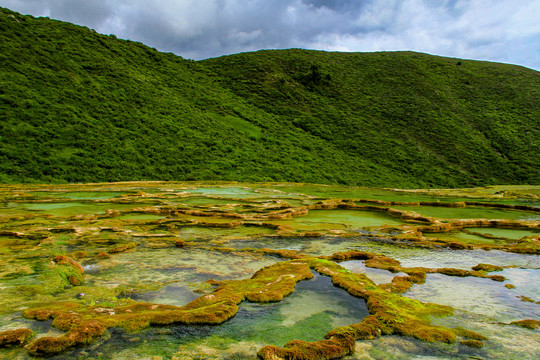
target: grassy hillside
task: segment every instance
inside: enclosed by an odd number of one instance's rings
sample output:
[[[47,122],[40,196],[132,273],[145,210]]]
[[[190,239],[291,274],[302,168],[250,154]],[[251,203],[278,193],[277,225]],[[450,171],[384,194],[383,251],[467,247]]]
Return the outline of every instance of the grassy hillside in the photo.
[[[242,54],[204,61],[224,79],[223,85],[262,110],[279,116],[281,123],[291,123],[301,129],[345,150],[347,154],[371,161],[378,167],[390,169],[408,179],[412,177],[426,184],[434,183],[449,186],[461,186],[471,183],[494,182],[539,182],[540,108],[540,74],[532,70],[508,65],[444,58],[410,52],[388,53],[331,53],[300,50],[288,50]]]
[[[451,187],[499,183],[512,184],[540,184],[538,140],[540,136],[540,73],[517,66],[444,58],[414,53],[332,53],[300,50],[260,51],[195,62],[136,43],[98,34],[87,28],[49,19],[24,16],[0,7],[0,182],[83,182],[129,180],[205,180],[286,181],[398,187]]]

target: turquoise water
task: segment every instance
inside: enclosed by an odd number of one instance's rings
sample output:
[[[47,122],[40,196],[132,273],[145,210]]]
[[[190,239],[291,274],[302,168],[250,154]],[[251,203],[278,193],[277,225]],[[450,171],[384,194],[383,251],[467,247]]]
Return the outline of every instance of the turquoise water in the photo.
[[[253,359],[258,348],[267,345],[275,345],[282,346],[291,339],[314,341],[322,339],[326,333],[335,327],[360,322],[368,313],[364,300],[353,297],[343,290],[333,286],[329,277],[315,275],[314,279],[303,281],[297,284],[295,292],[278,303],[262,304],[245,302],[241,304],[238,313],[230,320],[219,326],[192,326],[178,325],[167,328],[152,328],[139,333],[131,334],[121,330],[112,330],[111,338],[96,346],[79,349],[63,354],[64,358],[97,359],[107,359],[108,354],[115,354],[115,359],[146,358],[145,356],[163,356],[167,358],[175,357],[191,359]],[[186,291],[175,289],[171,294],[183,293]]]
[[[49,192],[33,192],[33,194],[44,197],[58,197],[71,199],[90,200],[100,200],[114,198],[126,193],[121,192],[99,191],[89,191],[83,192],[85,191],[75,192],[56,192],[53,191]]]
[[[376,226],[389,225],[397,233],[396,227],[404,223],[382,212],[347,210],[314,210],[290,220],[258,220],[253,222],[290,226],[287,237],[277,236],[271,224],[260,227],[241,226],[231,229],[184,226],[195,220],[204,223],[232,222],[226,217],[205,216],[167,215],[177,223],[159,221],[163,216],[138,212],[110,218],[81,217],[70,218],[75,215],[104,214],[107,209],[125,210],[151,205],[213,211],[264,214],[284,201],[294,206],[305,206],[327,198],[373,199],[403,201],[461,201],[466,199],[364,188],[282,184],[216,185],[153,183],[79,188],[65,186],[66,191],[28,192],[50,202],[23,202],[24,194],[6,194],[0,210],[2,230],[21,232],[0,237],[0,301],[4,309],[13,307],[17,311],[0,314],[0,331],[20,327],[30,327],[40,336],[58,336],[64,333],[51,327],[51,322],[28,321],[22,318],[20,310],[33,304],[19,292],[18,286],[40,284],[41,274],[55,265],[50,262],[57,255],[80,251],[88,252],[78,260],[86,271],[83,287],[67,287],[53,294],[41,295],[32,301],[77,301],[76,294],[87,292],[81,301],[97,302],[126,297],[137,301],[182,306],[213,289],[205,280],[249,279],[256,271],[285,259],[252,252],[232,251],[248,247],[297,250],[309,256],[329,255],[341,251],[356,250],[384,254],[401,262],[403,267],[455,268],[468,270],[480,263],[514,267],[493,273],[508,278],[503,282],[471,277],[461,278],[429,273],[424,285],[415,284],[404,296],[455,307],[455,316],[432,320],[437,324],[474,330],[489,337],[482,350],[467,348],[460,344],[429,344],[405,337],[390,336],[368,341],[358,341],[356,353],[344,359],[381,359],[538,359],[540,346],[539,332],[507,325],[511,321],[529,318],[540,319],[539,304],[522,301],[522,296],[540,301],[540,256],[481,250],[453,250],[446,248],[415,248],[392,242],[386,234],[377,233]],[[316,275],[314,279],[298,283],[295,292],[279,303],[263,304],[243,302],[236,316],[219,326],[180,326],[153,327],[136,333],[113,328],[94,343],[70,350],[51,359],[230,359],[255,359],[257,349],[270,344],[281,346],[293,339],[312,341],[320,340],[333,328],[360,322],[367,314],[365,302],[332,285],[328,277]],[[539,213],[478,207],[456,208],[403,206],[403,209],[444,218],[482,218],[537,219]],[[505,243],[538,234],[540,230],[469,228],[475,235],[462,232],[428,235],[474,243]],[[362,261],[352,260],[340,264],[352,272],[364,273],[378,284],[389,283],[394,276],[405,275],[366,267]],[[24,349],[0,349],[0,359],[30,359]],[[98,253],[134,241],[137,247],[103,259]],[[173,242],[178,238],[193,242],[189,246],[175,247]],[[121,200],[132,203],[99,202],[127,194]],[[481,201],[516,202],[530,200],[498,199]],[[485,239],[481,234],[490,234],[502,239]],[[210,247],[228,248],[225,252],[214,251]],[[510,283],[516,288],[505,288]]]

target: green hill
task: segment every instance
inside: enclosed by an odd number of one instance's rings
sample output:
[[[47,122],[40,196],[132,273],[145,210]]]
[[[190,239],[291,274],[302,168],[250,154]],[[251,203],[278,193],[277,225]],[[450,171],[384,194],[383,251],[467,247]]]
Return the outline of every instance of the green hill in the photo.
[[[49,19],[24,16],[0,7],[0,182],[85,182],[135,180],[200,180],[285,181],[395,187],[454,187],[495,184],[540,184],[540,72],[512,65],[445,58],[410,52],[340,53],[300,50],[263,51],[240,54],[195,62],[136,43],[98,34],[87,28]]]

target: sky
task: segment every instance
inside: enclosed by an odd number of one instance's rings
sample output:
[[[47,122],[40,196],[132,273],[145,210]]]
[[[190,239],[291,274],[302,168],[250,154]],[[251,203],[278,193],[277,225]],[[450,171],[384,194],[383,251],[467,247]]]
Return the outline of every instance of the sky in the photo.
[[[278,0],[0,0],[0,6],[22,13],[62,20],[89,27],[103,34],[114,34],[120,38],[138,41],[164,52],[172,52],[185,58],[197,60],[240,52],[268,49],[300,48],[332,51],[363,52],[409,50],[444,56],[509,63],[540,70],[540,0]]]

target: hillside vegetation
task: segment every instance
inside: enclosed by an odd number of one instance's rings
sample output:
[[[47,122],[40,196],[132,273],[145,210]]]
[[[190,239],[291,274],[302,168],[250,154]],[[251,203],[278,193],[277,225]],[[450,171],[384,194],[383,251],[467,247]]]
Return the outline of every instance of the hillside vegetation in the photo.
[[[98,34],[87,28],[49,19],[21,15],[0,7],[0,182],[87,182],[133,180],[204,180],[285,181],[395,187],[457,187],[494,184],[540,184],[540,72],[512,65],[446,58],[410,52],[340,53],[300,50],[258,51],[199,61],[190,61],[169,53],[163,53],[139,43]]]

